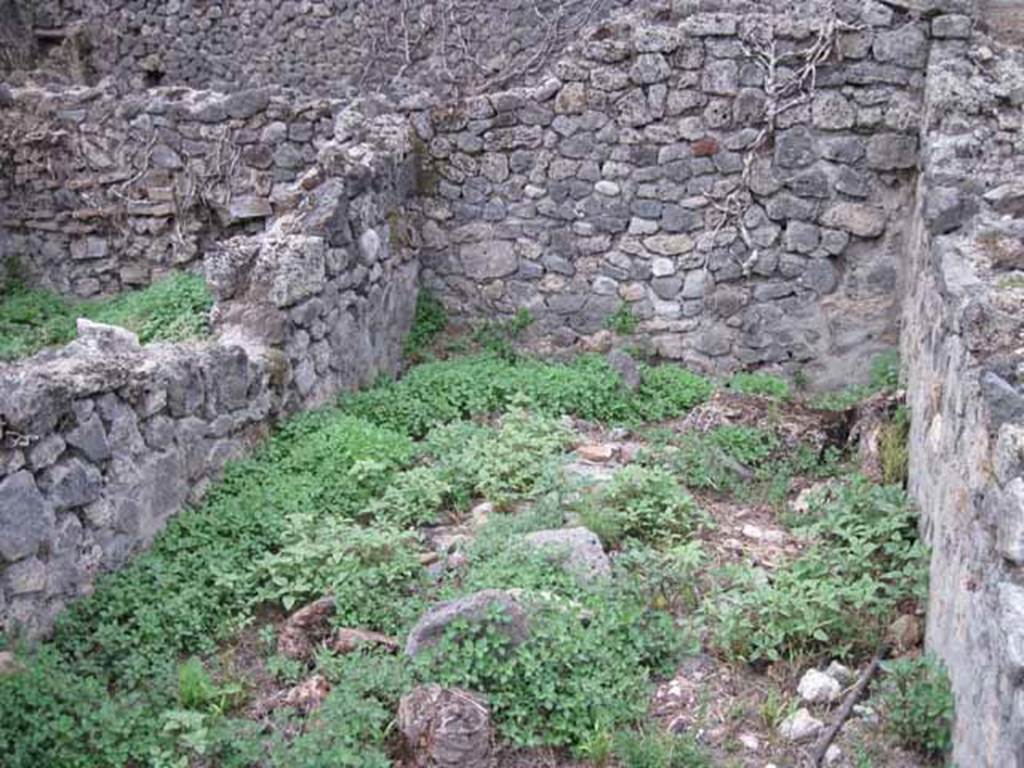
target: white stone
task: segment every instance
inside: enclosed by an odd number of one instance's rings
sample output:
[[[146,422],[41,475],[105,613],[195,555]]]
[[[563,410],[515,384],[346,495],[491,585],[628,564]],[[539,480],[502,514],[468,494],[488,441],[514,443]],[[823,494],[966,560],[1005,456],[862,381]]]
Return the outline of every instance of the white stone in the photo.
[[[657,221],[638,217],[632,217],[629,226],[629,234],[634,235],[647,235],[656,233],[659,229],[659,225]]]
[[[381,245],[381,240],[375,229],[369,229],[359,238],[359,246],[363,261],[369,264],[375,263],[377,261]]]
[[[619,195],[621,190],[619,185],[613,181],[605,180],[600,180],[595,185],[595,190],[600,194],[611,197]]]
[[[835,764],[842,758],[842,751],[838,745],[833,744],[828,747],[824,756],[824,761],[826,766],[830,766]]]
[[[816,669],[812,668],[805,672],[798,685],[798,693],[803,701],[810,704],[831,703],[837,700],[841,694],[841,685],[836,679]]]
[[[110,353],[127,353],[136,351],[141,348],[136,334],[124,328],[92,321],[85,318],[77,318],[76,323],[77,338],[81,342],[102,351]]]
[[[998,585],[1000,616],[1000,621],[1005,638],[1004,643],[1004,657],[1008,670],[1012,675],[1017,676],[1024,672],[1024,588],[1010,582],[1003,582]]]
[[[486,242],[473,243],[462,246],[460,252],[463,266],[468,277],[478,280],[490,280],[510,275],[516,271],[518,262],[513,243],[505,240],[491,240]]]
[[[616,295],[618,291],[618,283],[613,279],[604,275],[600,275],[595,278],[592,287],[593,293],[600,295]]]
[[[823,725],[821,721],[811,716],[807,708],[801,708],[784,720],[779,727],[779,735],[788,741],[797,742],[809,740],[815,737],[821,732]]]
[[[778,544],[785,541],[785,533],[776,529],[768,529],[758,526],[750,524],[745,524],[742,529],[743,536],[751,539],[768,543]]]
[[[653,259],[651,267],[653,277],[664,277],[674,275],[676,270],[673,260],[661,257]]]
[[[854,678],[854,674],[852,670],[837,661],[833,660],[825,670],[825,674],[837,680],[842,684],[847,684],[853,682]]]

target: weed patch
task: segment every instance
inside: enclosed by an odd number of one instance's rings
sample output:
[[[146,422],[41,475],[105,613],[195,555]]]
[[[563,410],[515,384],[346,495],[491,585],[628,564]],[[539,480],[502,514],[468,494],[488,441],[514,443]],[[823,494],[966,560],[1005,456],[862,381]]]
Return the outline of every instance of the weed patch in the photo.
[[[714,388],[711,381],[676,366],[642,366],[642,386],[633,394],[622,387],[618,374],[602,358],[584,357],[567,364],[556,364],[524,359],[513,362],[492,353],[446,362],[428,363],[417,367],[398,382],[386,383],[367,391],[345,396],[341,403],[345,411],[415,438],[421,438],[433,428],[447,423],[505,411],[518,394],[532,411],[552,416],[573,415],[598,422],[638,424],[645,421],[666,419],[683,414],[709,397]]]
[[[801,531],[816,542],[805,552],[768,575],[745,568],[723,575],[728,585],[723,594],[706,607],[715,629],[717,646],[728,655],[751,662],[804,659],[821,654],[844,655],[869,652],[901,605],[924,598],[927,569],[926,551],[917,539],[916,522],[902,489],[894,486],[874,486],[857,479],[840,487],[834,499],[826,502],[817,519]]]
[[[628,303],[623,302],[613,314],[609,316],[606,322],[607,328],[617,334],[625,336],[633,334],[636,330],[638,321]]]
[[[883,663],[883,669],[886,674],[878,698],[886,717],[886,729],[902,746],[933,758],[940,758],[948,753],[952,745],[952,729],[954,717],[954,701],[948,677],[942,663],[929,655],[915,658],[905,658]]]
[[[782,399],[788,399],[791,395],[789,383],[784,379],[766,374],[758,373],[744,373],[734,374],[727,383],[728,389],[739,394],[752,395],[762,395]]]
[[[428,290],[422,288],[417,296],[413,325],[403,344],[403,353],[407,359],[416,360],[422,359],[431,345],[447,326],[447,314],[443,304]]]
[[[76,318],[83,317],[102,323],[124,327],[136,333],[142,343],[161,341],[183,341],[204,336],[208,331],[208,313],[213,301],[202,277],[188,274],[177,274],[155,283],[145,289],[97,301],[73,303],[47,291],[28,289],[21,281],[10,282],[0,298],[0,360],[11,360],[32,354],[45,347],[67,343],[76,336]]]
[[[630,541],[652,544],[671,544],[683,540],[699,526],[700,518],[697,506],[690,494],[680,487],[674,477],[664,469],[630,466],[618,472],[611,481],[601,487],[591,496],[586,496],[578,514],[584,525],[597,534],[606,546],[617,548]]]
[[[697,654],[704,634],[728,657],[754,661],[863,652],[895,612],[921,596],[925,561],[905,497],[899,489],[852,481],[815,505],[800,526],[809,548],[768,574],[745,567],[708,571],[714,550],[693,538],[707,522],[687,488],[738,492],[746,486],[771,488],[795,474],[832,473],[836,463],[804,448],[786,452],[772,431],[729,425],[697,435],[668,434],[644,457],[597,486],[567,479],[562,462],[576,439],[562,415],[624,425],[677,417],[711,395],[712,383],[680,368],[642,366],[642,385],[630,393],[603,359],[590,357],[563,364],[489,355],[415,366],[404,379],[343,398],[339,407],[294,418],[250,458],[231,466],[203,503],[175,517],[147,551],[119,572],[99,578],[96,591],[61,616],[53,640],[19,655],[24,670],[0,679],[0,750],[12,768],[56,765],[80,768],[217,766],[223,768],[340,766],[382,768],[395,758],[393,719],[399,698],[419,681],[458,686],[486,695],[502,739],[518,747],[564,747],[598,765],[693,768],[709,764],[693,740],[654,732],[647,723],[653,681],[670,674],[683,654]],[[515,645],[490,622],[454,624],[441,643],[414,660],[370,650],[298,660],[276,655],[276,629],[266,619],[330,593],[335,603],[334,624],[404,637],[428,606],[487,588],[516,589],[530,611],[528,638]],[[583,523],[614,550],[610,576],[588,582],[529,545],[523,534]],[[334,686],[317,709],[304,713],[280,706],[262,724],[249,718],[260,685],[290,686],[319,673]],[[924,751],[939,738],[901,722],[902,737]],[[482,526],[461,516],[480,497],[495,504]],[[439,544],[472,529],[472,540],[446,550]],[[230,655],[243,646],[255,657],[236,667]]]

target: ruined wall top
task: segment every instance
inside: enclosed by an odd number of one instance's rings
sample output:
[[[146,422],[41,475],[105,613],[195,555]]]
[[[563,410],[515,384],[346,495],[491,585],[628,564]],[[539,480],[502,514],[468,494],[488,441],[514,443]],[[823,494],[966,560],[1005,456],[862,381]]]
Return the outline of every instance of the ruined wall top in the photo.
[[[0,73],[23,69],[26,56],[47,62],[49,71],[85,83],[111,74],[126,88],[168,84],[225,90],[276,84],[306,93],[344,98],[367,93],[385,93],[402,99],[426,93],[447,97],[486,92],[528,82],[542,72],[584,30],[628,14],[633,21],[676,22],[695,13],[722,12],[737,14],[774,12],[800,19],[834,9],[841,15],[884,13],[890,8],[926,13],[962,13],[973,6],[973,0],[761,0],[395,0],[309,0],[212,2],[208,0],[3,0],[13,11],[0,13],[0,35],[27,42],[17,61],[0,61]]]

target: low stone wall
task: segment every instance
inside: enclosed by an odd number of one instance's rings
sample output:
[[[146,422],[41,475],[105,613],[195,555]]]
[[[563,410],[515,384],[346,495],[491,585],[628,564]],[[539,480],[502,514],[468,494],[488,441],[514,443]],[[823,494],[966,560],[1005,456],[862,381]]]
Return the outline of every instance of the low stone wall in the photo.
[[[202,346],[162,346],[140,349],[125,341],[119,350],[82,339],[62,351],[17,368],[0,372],[0,425],[0,626],[5,631],[43,632],[70,599],[88,593],[98,572],[118,567],[153,538],[165,522],[214,478],[227,460],[240,457],[261,434],[280,403],[272,364],[240,347]]]
[[[1024,79],[1024,58],[978,35],[970,41],[938,40],[932,48],[924,132],[924,169],[909,247],[910,267],[902,340],[912,421],[910,441],[910,490],[921,510],[923,535],[932,549],[926,642],[948,665],[956,698],[957,714],[953,763],[963,766],[1024,766],[1024,316],[1020,313],[1024,300],[1024,190],[1019,181],[1024,170],[1024,118],[1020,93],[1008,96],[1006,87]]]
[[[661,356],[713,371],[770,365],[801,371],[820,386],[840,386],[864,378],[869,357],[896,343],[903,234],[916,171],[921,96],[931,31],[963,37],[971,26],[968,17],[946,17],[945,26],[933,27],[919,16],[878,3],[838,3],[838,16],[823,2],[760,4],[761,13],[704,13],[700,3],[677,24],[608,23],[596,27],[539,87],[507,91],[420,113],[414,118],[427,171],[423,231],[425,279],[461,318],[507,316],[525,307],[538,319],[538,329],[565,346],[600,330],[621,306],[639,321],[636,335]]]
[[[315,167],[281,199],[284,210],[264,236],[236,236],[207,254],[204,266],[219,301],[214,310],[217,337],[203,344],[139,346],[129,333],[104,327],[94,328],[63,350],[45,352],[17,365],[0,366],[0,631],[44,633],[67,601],[89,592],[97,573],[118,567],[146,544],[185,503],[197,500],[227,461],[240,457],[283,415],[324,403],[341,390],[369,384],[382,373],[395,373],[414,310],[418,265],[401,229],[401,204],[413,182],[414,159],[403,124],[367,123],[366,142],[359,135],[324,151]]]
[[[330,100],[295,101],[268,90],[240,91],[229,95],[164,87],[125,97],[107,80],[100,86],[51,91],[29,86],[11,90],[11,103],[0,107],[0,225],[6,230],[6,254],[19,259],[31,282],[68,295],[87,297],[147,284],[162,273],[192,265],[211,242],[240,232],[261,231],[290,183],[315,162],[318,149],[333,137],[333,118],[340,104]]]

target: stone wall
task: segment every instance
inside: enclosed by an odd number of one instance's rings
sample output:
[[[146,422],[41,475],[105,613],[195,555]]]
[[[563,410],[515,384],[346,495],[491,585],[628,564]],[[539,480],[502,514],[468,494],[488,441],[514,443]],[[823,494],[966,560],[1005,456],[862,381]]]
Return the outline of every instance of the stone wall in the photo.
[[[0,109],[0,224],[6,231],[6,252],[20,261],[32,283],[81,298],[147,284],[162,273],[194,264],[211,242],[241,232],[262,230],[287,186],[316,161],[317,150],[333,137],[333,118],[340,104],[329,99],[293,101],[267,89],[239,91],[229,95],[164,87],[125,97],[107,80],[100,86],[58,90],[29,87],[12,89],[10,103]]]
[[[138,88],[162,83],[223,90],[272,84],[309,94],[349,97],[377,90],[402,97],[425,91],[443,95],[503,87],[533,75],[586,24],[620,7],[666,6],[659,0],[342,0],[239,0],[229,3],[190,0],[17,0],[33,17],[37,29],[67,33],[83,26],[89,39],[89,68],[99,76],[112,73],[121,83]]]
[[[219,300],[214,310],[216,337],[202,344],[140,346],[125,330],[84,325],[76,343],[13,365],[0,366],[0,631],[44,632],[67,601],[89,592],[97,573],[118,567],[143,547],[186,502],[195,501],[228,461],[242,456],[280,416],[326,402],[342,389],[368,385],[381,373],[395,373],[415,303],[418,265],[401,228],[401,205],[413,181],[413,158],[405,127],[386,121],[366,126],[373,141],[357,137],[325,149],[315,167],[281,199],[284,210],[264,236],[238,235],[207,254],[204,266]]]
[[[904,310],[902,343],[912,421],[910,445],[910,490],[921,509],[923,533],[932,550],[926,641],[929,647],[947,662],[956,696],[957,714],[953,763],[962,766],[1024,766],[1024,316],[1020,313],[1024,296],[1024,190],[1019,181],[1024,170],[1024,95],[1016,84],[1024,82],[1024,55],[1003,49],[979,34],[970,40],[938,39],[932,47],[924,131],[923,173],[908,251],[911,277]],[[948,29],[955,22],[941,16],[932,22],[934,32]]]
[[[420,272],[461,322],[532,312],[536,337],[561,346],[590,342],[623,307],[639,322],[633,340],[659,355],[715,371],[767,366],[802,373],[819,385],[846,385],[866,375],[865,361],[898,338],[900,316],[912,425],[910,490],[921,508],[923,533],[933,548],[927,642],[949,665],[958,705],[955,762],[961,765],[1024,765],[1024,319],[1024,210],[1023,57],[982,36],[986,20],[1011,40],[1014,4],[985,0],[990,17],[972,18],[969,0],[811,0],[650,2],[644,17],[607,16],[619,3],[561,5],[567,31],[604,17],[544,78],[531,76],[565,38],[524,23],[514,2],[473,22],[495,6],[455,1],[456,19],[431,15],[434,3],[365,3],[200,4],[117,1],[85,70],[116,74],[122,82],[50,92],[18,74],[10,97],[0,89],[0,129],[10,157],[0,158],[1,245],[23,258],[33,279],[65,293],[89,295],[147,282],[169,267],[202,267],[217,298],[212,342],[141,348],[114,330],[87,328],[71,347],[0,369],[0,627],[43,631],[65,602],[89,590],[96,573],[120,565],[281,415],[321,403],[397,367]],[[404,96],[400,116],[366,119],[388,107],[366,105],[366,115],[328,99],[308,101],[269,88],[226,95],[163,86],[125,97],[122,86],[160,83],[284,85],[337,98],[358,87]],[[36,29],[82,24],[98,40],[94,0],[47,0],[32,9]],[[499,51],[493,62],[449,55],[453,34],[463,51]],[[422,91],[485,93],[442,104]]]
[[[596,332],[623,306],[639,321],[636,335],[661,356],[715,371],[770,365],[803,372],[820,385],[841,386],[866,376],[866,360],[898,339],[898,287],[905,224],[917,166],[917,138],[930,26],[917,15],[875,2],[838,3],[838,17],[823,2],[757,4],[762,13],[689,13],[678,23],[608,23],[595,28],[540,86],[481,96],[415,116],[431,197],[422,205],[425,279],[461,318],[506,316],[526,307],[538,320],[536,330],[565,346]]]

